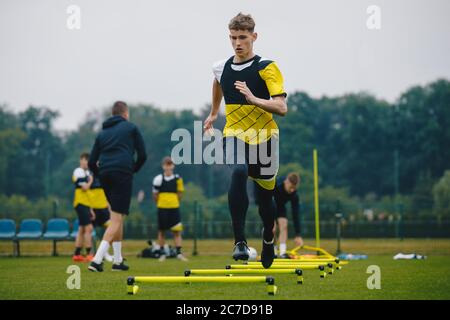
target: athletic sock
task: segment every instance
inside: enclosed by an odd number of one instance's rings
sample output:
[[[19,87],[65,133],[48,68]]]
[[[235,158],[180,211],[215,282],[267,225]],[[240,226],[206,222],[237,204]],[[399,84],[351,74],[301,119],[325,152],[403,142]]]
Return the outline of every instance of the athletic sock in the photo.
[[[177,256],[179,254],[181,254],[181,246],[177,246],[176,249]]]
[[[85,248],[86,254],[86,255],[90,255],[91,253],[91,248],[89,247],[87,248]]]
[[[101,264],[103,260],[105,254],[108,250],[110,246],[109,242],[105,240],[102,240],[94,258],[93,261],[94,262],[98,264]]]
[[[280,243],[279,250],[280,255],[282,255],[286,253],[286,243]]]
[[[121,249],[122,245],[121,241],[116,241],[112,243],[114,258],[114,262],[115,264],[119,264],[123,261]]]
[[[76,256],[81,255],[81,247],[76,247],[75,250],[74,255]]]
[[[249,201],[247,193],[247,186],[248,170],[247,165],[242,164],[240,165],[234,165],[232,175],[230,187],[228,193],[228,199],[230,214],[231,212],[232,223],[235,239],[235,243],[246,241],[245,236],[245,222],[247,210],[249,205]]]

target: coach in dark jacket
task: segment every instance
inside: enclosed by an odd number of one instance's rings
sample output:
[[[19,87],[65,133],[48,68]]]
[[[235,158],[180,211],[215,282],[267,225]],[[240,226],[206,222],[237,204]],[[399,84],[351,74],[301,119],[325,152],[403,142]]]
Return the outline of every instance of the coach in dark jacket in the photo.
[[[103,123],[102,130],[97,137],[91,155],[89,163],[89,168],[95,173],[103,174],[107,172],[116,171],[132,174],[138,171],[146,160],[146,154],[144,142],[141,134],[137,126],[130,122],[122,115],[114,115]],[[134,155],[135,151],[137,155],[136,161],[134,161]]]
[[[114,257],[113,270],[128,270],[128,266],[123,263],[123,259],[121,253],[121,244],[123,232],[123,216],[128,215],[132,191],[133,174],[139,171],[146,160],[146,156],[145,145],[141,134],[137,126],[129,121],[129,112],[128,107],[125,102],[119,101],[114,103],[112,110],[112,116],[103,123],[102,131],[98,134],[91,152],[89,163],[89,167],[94,174],[98,176],[102,185],[111,208],[111,223],[105,232],[103,239],[95,256],[89,267],[89,270],[98,272],[103,271],[103,258],[111,243],[113,247]],[[135,152],[137,156],[135,161]]]

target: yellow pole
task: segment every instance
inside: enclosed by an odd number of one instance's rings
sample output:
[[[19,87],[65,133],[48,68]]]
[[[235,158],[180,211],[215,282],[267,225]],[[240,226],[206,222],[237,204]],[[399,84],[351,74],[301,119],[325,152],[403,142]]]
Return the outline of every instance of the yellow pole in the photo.
[[[317,151],[315,148],[313,152],[314,172],[314,195],[315,217],[315,225],[316,243],[316,247],[320,247],[320,235],[319,214],[319,205],[318,184],[318,164]]]

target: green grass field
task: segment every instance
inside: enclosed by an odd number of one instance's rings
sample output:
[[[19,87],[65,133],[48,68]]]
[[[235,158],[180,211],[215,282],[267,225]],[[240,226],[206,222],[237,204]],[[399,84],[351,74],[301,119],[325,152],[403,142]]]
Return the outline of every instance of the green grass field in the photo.
[[[275,296],[267,296],[265,285],[261,283],[249,284],[142,284],[137,296],[126,295],[126,280],[128,275],[183,275],[184,269],[205,268],[222,268],[227,264],[233,263],[229,256],[231,242],[226,240],[204,241],[199,242],[199,256],[193,257],[188,254],[190,261],[186,262],[170,259],[162,263],[156,260],[136,258],[136,253],[145,246],[145,241],[128,241],[124,243],[124,251],[131,268],[129,272],[110,272],[110,264],[105,263],[106,270],[102,273],[92,273],[87,270],[87,264],[79,263],[81,270],[81,289],[67,289],[66,282],[69,276],[66,272],[67,267],[74,264],[70,258],[72,243],[59,243],[59,252],[65,256],[50,257],[51,247],[50,242],[24,242],[22,246],[24,257],[16,258],[5,256],[11,253],[11,243],[0,242],[0,286],[0,299],[184,299],[364,299],[450,299],[450,240],[345,240],[342,245],[346,252],[369,254],[369,260],[352,261],[347,266],[322,280],[316,270],[305,271],[305,282],[302,286],[296,284],[294,275],[275,275],[278,292]],[[369,290],[366,285],[369,275],[366,271],[369,265],[378,265],[381,270],[381,290]],[[428,255],[428,260],[411,260],[393,261],[392,256],[399,252],[415,252]],[[323,241],[323,247],[331,251],[334,247],[334,241]],[[185,251],[190,254],[192,242],[187,240]],[[250,244],[259,250],[259,241],[251,241]]]

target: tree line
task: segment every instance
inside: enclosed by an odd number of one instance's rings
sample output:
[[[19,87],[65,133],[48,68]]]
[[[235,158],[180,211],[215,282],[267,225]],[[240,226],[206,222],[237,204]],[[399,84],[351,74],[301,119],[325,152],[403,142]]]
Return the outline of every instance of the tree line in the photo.
[[[325,218],[331,217],[338,209],[357,219],[363,218],[368,209],[396,218],[400,214],[409,219],[449,219],[450,213],[450,81],[440,79],[423,86],[414,86],[405,91],[393,104],[366,92],[330,97],[313,98],[305,92],[294,92],[288,95],[288,114],[284,117],[275,117],[280,129],[280,175],[294,170],[301,174],[300,195],[305,212],[311,212],[313,200],[312,149],[318,149],[319,163],[321,211]],[[54,122],[60,115],[56,106],[30,106],[23,112],[14,112],[4,104],[0,109],[0,217],[40,216],[49,217],[55,209],[62,216],[75,216],[70,207],[73,191],[71,176],[81,152],[90,151],[96,134],[109,113],[109,108],[92,110],[75,131],[55,131]],[[156,212],[151,197],[151,185],[153,177],[161,172],[160,161],[164,155],[169,155],[176,142],[170,139],[172,131],[182,127],[192,132],[194,121],[204,121],[209,111],[209,104],[198,112],[188,109],[177,111],[167,111],[151,105],[132,105],[131,120],[141,128],[149,159],[135,179],[133,193],[144,192],[144,201],[133,200],[133,210],[138,212],[133,219],[140,222]],[[192,219],[194,200],[204,203],[204,219],[227,220],[228,216],[226,194],[230,177],[225,165],[179,165],[176,169],[188,185],[184,201],[186,219]],[[222,114],[215,125],[220,130],[226,122]],[[251,210],[250,215],[256,215],[256,210]]]

